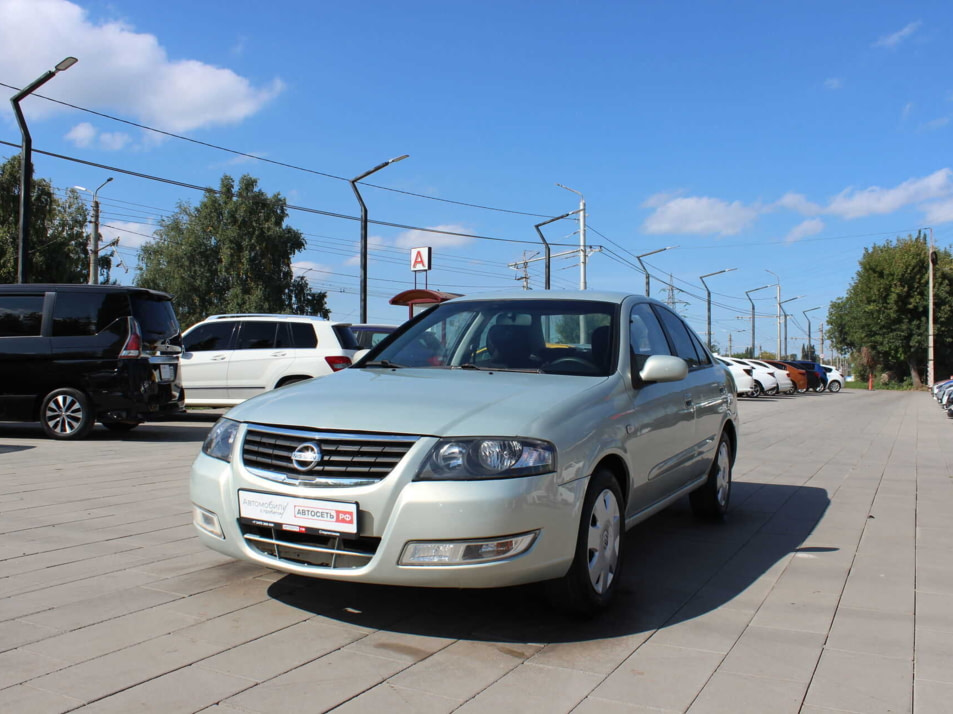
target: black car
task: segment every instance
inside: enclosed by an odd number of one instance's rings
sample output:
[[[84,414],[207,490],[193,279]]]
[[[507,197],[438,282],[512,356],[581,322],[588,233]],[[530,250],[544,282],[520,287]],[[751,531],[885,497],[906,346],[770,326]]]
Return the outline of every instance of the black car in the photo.
[[[114,285],[17,284],[0,286],[0,421],[39,421],[48,437],[59,439],[78,439],[87,436],[97,420],[113,431],[128,431],[144,421],[183,411],[184,393],[179,372],[180,330],[169,294],[140,288]]]

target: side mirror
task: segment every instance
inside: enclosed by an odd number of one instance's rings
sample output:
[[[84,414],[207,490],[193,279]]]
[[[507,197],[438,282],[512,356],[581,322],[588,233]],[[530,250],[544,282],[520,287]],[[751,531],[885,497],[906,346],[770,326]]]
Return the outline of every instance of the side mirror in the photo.
[[[683,359],[669,355],[651,355],[646,360],[638,375],[643,383],[680,381],[688,375],[688,365]]]

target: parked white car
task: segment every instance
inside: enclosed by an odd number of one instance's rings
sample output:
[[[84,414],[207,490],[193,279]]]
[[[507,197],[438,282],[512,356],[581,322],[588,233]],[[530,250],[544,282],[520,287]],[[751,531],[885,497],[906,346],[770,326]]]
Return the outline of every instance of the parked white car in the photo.
[[[728,507],[738,435],[737,400],[730,377],[683,320],[669,306],[642,296],[592,291],[505,291],[449,300],[420,315],[398,335],[380,344],[349,370],[258,396],[234,408],[213,427],[191,469],[192,518],[202,543],[232,557],[298,575],[343,581],[413,586],[487,588],[543,581],[558,607],[589,614],[607,606],[620,581],[626,530],[688,494],[696,515],[721,520]]]
[[[179,360],[186,406],[226,407],[236,405],[258,394],[299,381],[328,375],[350,366],[359,347],[347,323],[338,323],[311,316],[271,314],[225,314],[212,316],[186,330],[182,335],[183,351]]]
[[[715,355],[716,359],[729,370],[734,381],[737,395],[740,396],[749,396],[755,391],[755,382],[753,376],[753,368],[743,366],[731,360]]]
[[[795,384],[786,371],[775,366],[760,360],[744,360],[747,362],[762,367],[769,372],[777,380],[778,384],[779,392],[792,395],[798,391]]]
[[[779,393],[779,384],[774,375],[774,370],[767,369],[751,361],[737,358],[728,358],[739,364],[750,368],[754,371],[752,375],[755,381],[755,387],[750,396],[756,397],[762,394],[769,395],[773,395]]]
[[[822,368],[827,372],[828,381],[827,386],[827,390],[834,393],[838,392],[842,389],[845,382],[846,381],[844,375],[835,367],[821,364]]]

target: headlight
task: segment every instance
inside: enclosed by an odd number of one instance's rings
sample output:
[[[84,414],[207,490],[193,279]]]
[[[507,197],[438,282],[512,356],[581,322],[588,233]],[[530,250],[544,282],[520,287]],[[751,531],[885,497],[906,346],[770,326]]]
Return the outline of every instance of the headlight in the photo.
[[[551,443],[540,440],[487,437],[483,438],[466,438],[442,439],[435,445],[414,480],[471,480],[522,477],[552,472],[556,467],[556,450]]]
[[[239,426],[238,422],[225,418],[221,418],[215,423],[202,446],[203,453],[214,458],[230,462],[232,449]]]

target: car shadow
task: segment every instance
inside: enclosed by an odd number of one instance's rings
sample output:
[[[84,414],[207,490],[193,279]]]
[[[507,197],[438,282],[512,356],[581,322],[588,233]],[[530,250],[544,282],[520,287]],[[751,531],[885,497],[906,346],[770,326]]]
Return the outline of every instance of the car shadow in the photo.
[[[129,431],[111,431],[98,423],[83,441],[102,442],[165,442],[184,443],[193,442],[200,443],[204,441],[215,420],[207,419],[193,423],[174,421],[146,422]],[[57,441],[48,438],[38,422],[0,423],[0,438],[40,440],[53,443]],[[5,445],[0,447],[0,453],[36,447],[32,444],[14,447]]]
[[[565,615],[548,604],[541,585],[481,590],[411,588],[326,581],[287,574],[269,587],[269,595],[278,601],[313,614],[356,626],[423,636],[496,642],[551,643],[577,642],[649,632],[697,617],[742,596],[780,562],[803,549],[802,545],[830,504],[824,489],[771,484],[737,482],[733,485],[731,517],[722,524],[695,520],[686,498],[629,531],[626,537],[623,572],[612,608],[596,618],[586,620]],[[812,553],[834,552],[836,548],[810,547]]]

